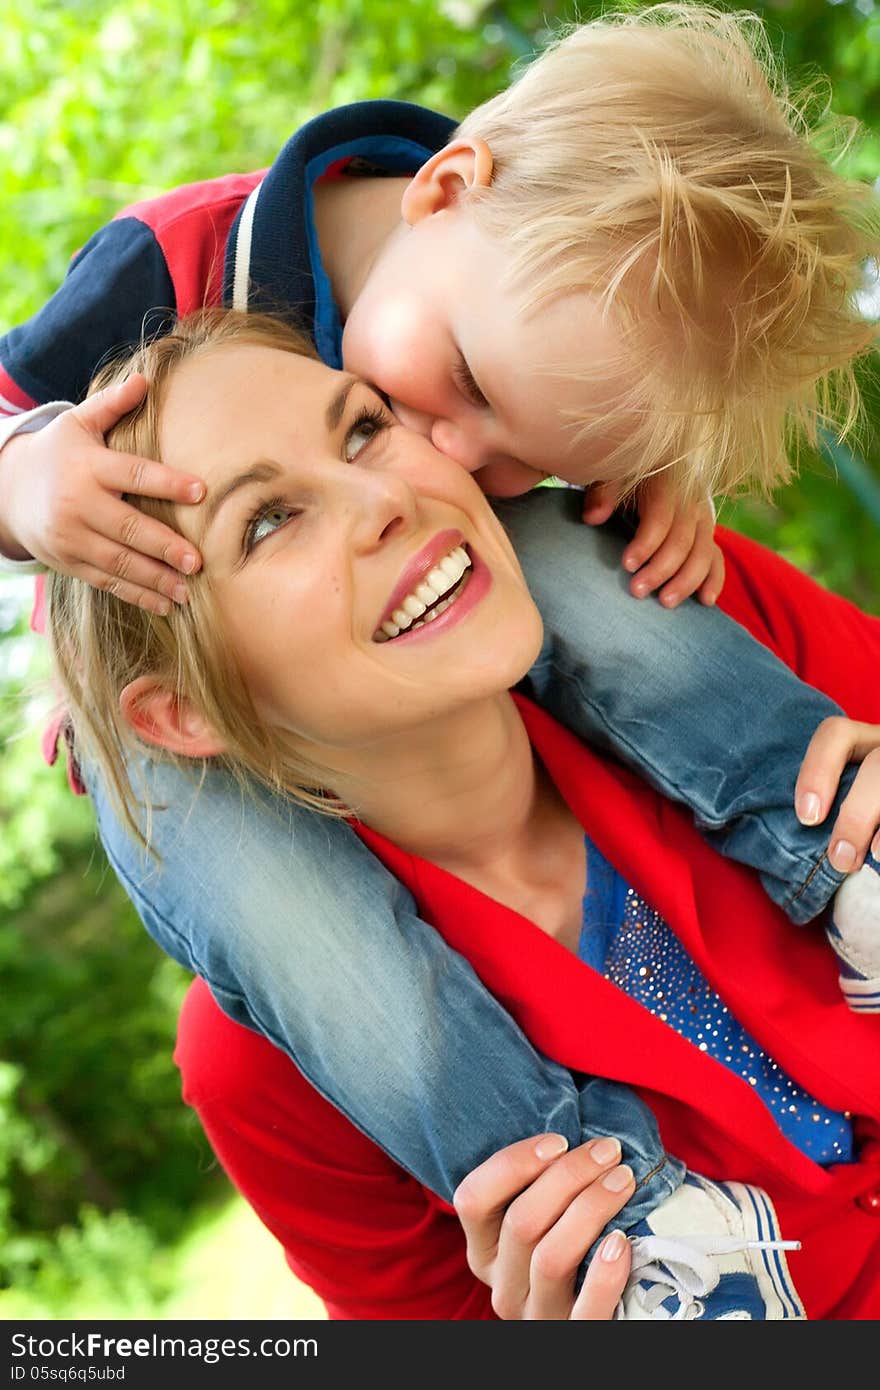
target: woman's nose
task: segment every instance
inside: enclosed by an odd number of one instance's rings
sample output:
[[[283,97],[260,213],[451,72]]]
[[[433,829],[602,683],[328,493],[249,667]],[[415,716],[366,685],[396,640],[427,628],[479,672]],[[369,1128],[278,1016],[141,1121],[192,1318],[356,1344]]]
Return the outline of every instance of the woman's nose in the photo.
[[[353,520],[354,545],[359,552],[368,553],[380,546],[392,536],[412,528],[416,523],[417,501],[413,490],[407,480],[392,471],[363,469],[351,476],[351,491],[348,498],[348,508]]]

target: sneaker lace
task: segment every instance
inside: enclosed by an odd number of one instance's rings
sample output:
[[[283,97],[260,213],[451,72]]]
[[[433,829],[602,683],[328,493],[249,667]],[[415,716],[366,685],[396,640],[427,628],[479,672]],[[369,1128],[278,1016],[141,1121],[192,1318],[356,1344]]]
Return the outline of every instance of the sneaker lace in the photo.
[[[686,1239],[653,1235],[633,1238],[631,1268],[624,1298],[632,1294],[649,1316],[674,1320],[689,1320],[699,1317],[703,1310],[702,1300],[715,1289],[719,1282],[721,1271],[716,1257],[749,1249],[775,1249],[792,1246],[797,1243],[721,1236],[690,1236]],[[672,1294],[679,1302],[674,1314],[661,1306]],[[616,1317],[624,1316],[622,1302],[616,1312]]]

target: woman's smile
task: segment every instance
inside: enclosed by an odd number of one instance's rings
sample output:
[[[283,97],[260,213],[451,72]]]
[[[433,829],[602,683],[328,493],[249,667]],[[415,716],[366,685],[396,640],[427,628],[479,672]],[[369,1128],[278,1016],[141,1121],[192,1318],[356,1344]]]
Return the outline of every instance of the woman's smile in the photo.
[[[379,643],[409,641],[421,634],[428,635],[446,631],[474,608],[491,587],[491,576],[487,567],[467,544],[455,542],[455,533],[442,533],[407,566],[386,608],[385,615],[373,634],[373,641]]]

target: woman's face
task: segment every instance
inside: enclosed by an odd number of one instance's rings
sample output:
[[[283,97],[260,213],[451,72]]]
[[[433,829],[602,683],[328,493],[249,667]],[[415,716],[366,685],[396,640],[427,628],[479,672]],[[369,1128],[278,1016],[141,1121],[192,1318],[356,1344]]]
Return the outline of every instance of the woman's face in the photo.
[[[169,465],[196,471],[208,485],[205,503],[179,511],[179,524],[202,550],[205,573],[211,576],[224,629],[260,715],[270,724],[300,736],[310,757],[320,757],[318,749],[372,747],[514,684],[532,664],[541,643],[541,624],[512,548],[478,486],[460,466],[436,451],[426,439],[401,427],[367,384],[308,359],[268,347],[235,344],[209,351],[178,368],[170,383],[161,420],[161,455]]]

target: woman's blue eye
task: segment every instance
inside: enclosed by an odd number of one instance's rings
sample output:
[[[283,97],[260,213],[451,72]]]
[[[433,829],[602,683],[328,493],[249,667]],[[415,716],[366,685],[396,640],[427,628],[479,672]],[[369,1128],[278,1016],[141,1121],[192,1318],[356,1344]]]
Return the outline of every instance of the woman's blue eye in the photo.
[[[249,523],[245,538],[245,547],[248,552],[257,544],[285,524],[296,514],[295,509],[288,506],[281,499],[275,499],[262,506]]]

